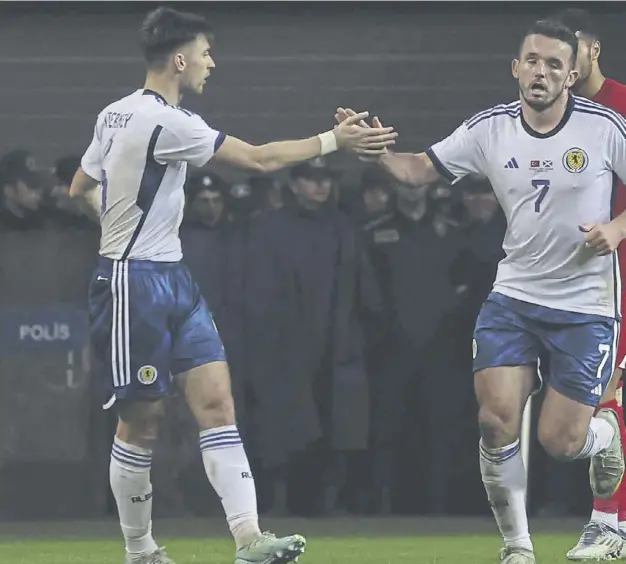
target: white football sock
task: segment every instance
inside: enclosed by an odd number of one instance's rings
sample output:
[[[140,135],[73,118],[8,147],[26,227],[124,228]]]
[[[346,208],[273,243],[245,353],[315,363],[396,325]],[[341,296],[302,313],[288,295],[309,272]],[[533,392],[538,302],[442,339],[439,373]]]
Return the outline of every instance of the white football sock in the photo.
[[[156,551],[158,547],[152,536],[152,488],[150,480],[150,475],[152,451],[125,443],[116,437],[113,444],[110,465],[110,484],[117,504],[121,527],[125,539],[127,552],[132,555],[149,554]]]
[[[526,508],[526,478],[520,450],[519,439],[515,443],[501,448],[486,448],[480,441],[480,467],[483,481],[489,502],[499,529],[503,537],[506,546],[516,547],[533,550],[533,546],[530,538]]]
[[[613,513],[608,513],[600,511],[594,509],[591,516],[590,521],[601,523],[605,524],[609,526],[613,529],[617,531],[619,526],[618,521],[618,516],[617,512]]]
[[[575,458],[582,459],[591,458],[608,447],[613,439],[615,431],[613,427],[606,421],[596,417],[592,417],[590,423],[585,443],[581,451]]]
[[[229,425],[200,432],[200,446],[204,465],[207,476],[215,491],[221,499],[229,527],[238,547],[244,546],[261,535],[258,522],[257,503],[255,484],[246,454],[236,426]]]

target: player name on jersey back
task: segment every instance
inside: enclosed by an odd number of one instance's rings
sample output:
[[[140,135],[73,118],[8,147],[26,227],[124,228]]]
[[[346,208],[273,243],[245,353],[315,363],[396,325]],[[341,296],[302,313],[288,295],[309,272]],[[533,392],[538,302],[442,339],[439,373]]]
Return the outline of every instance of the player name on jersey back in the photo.
[[[224,138],[223,134],[212,129],[196,114],[169,104],[158,93],[141,89],[111,104],[99,114],[91,143],[81,161],[82,170],[102,184],[101,235],[100,255],[108,258],[122,260],[128,259],[175,262],[182,258],[179,229],[183,216],[185,197],[184,193],[187,165],[204,166],[219,148]]]
[[[132,113],[105,112],[103,119],[103,125],[105,128],[109,128],[113,129],[118,128],[125,128],[133,115]]]
[[[585,245],[579,225],[610,222],[615,176],[626,179],[626,121],[616,113],[594,102],[571,96],[563,119],[555,129],[546,134],[536,133],[523,119],[520,102],[497,106],[480,113],[465,122],[450,136],[429,149],[428,153],[441,174],[453,183],[469,173],[489,178],[509,224],[503,245],[506,255],[499,265],[494,290],[510,297],[555,309],[611,317],[619,316],[620,282],[616,255],[601,257]]]

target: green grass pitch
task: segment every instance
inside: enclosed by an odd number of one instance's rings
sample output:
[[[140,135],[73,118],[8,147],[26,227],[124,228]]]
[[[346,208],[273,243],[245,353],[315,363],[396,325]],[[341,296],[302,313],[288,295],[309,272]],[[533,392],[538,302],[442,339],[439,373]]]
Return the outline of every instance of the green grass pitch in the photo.
[[[300,559],[298,564],[496,564],[500,543],[496,535],[439,535],[435,536],[396,537],[309,537],[306,552]],[[0,564],[123,564],[122,546],[119,540],[56,540],[4,539],[0,540]],[[233,564],[233,545],[229,539],[164,538],[160,540],[177,564]],[[557,564],[566,562],[565,553],[577,540],[576,533],[570,534],[537,534],[534,538],[538,564]]]

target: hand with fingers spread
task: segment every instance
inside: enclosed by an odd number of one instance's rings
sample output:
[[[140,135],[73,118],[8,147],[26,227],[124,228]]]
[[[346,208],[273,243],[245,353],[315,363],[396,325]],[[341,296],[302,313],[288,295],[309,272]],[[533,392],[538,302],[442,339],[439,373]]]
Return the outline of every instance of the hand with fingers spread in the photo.
[[[615,251],[624,237],[621,228],[615,223],[612,222],[607,224],[588,224],[579,226],[579,230],[585,234],[585,245],[595,250],[598,256],[603,256],[608,255]]]
[[[340,127],[340,125],[344,123],[349,119],[357,119],[357,116],[362,115],[349,108],[344,109],[340,107],[336,110],[335,119],[338,124],[336,128]],[[374,117],[372,121],[372,127],[363,119],[361,119],[357,122],[359,126],[366,129],[385,129],[378,117]],[[370,153],[369,156],[361,156],[360,159],[367,162],[377,161],[382,155],[388,153],[388,146],[386,146],[379,151],[373,154]]]
[[[379,120],[375,120],[373,127],[369,126],[365,121],[369,114],[366,112],[357,113],[351,110],[351,115],[345,115],[333,130],[337,140],[338,147],[347,150],[363,155],[377,156],[385,153],[388,147],[394,144],[397,134],[392,127],[383,127]]]

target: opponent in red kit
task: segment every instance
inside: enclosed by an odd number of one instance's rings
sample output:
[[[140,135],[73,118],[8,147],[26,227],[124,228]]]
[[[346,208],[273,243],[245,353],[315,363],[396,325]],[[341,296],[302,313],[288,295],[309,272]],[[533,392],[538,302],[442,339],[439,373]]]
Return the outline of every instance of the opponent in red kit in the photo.
[[[622,84],[604,76],[599,66],[600,46],[600,39],[590,14],[584,10],[570,9],[560,13],[556,18],[576,33],[579,40],[577,68],[579,72],[579,78],[574,88],[575,94],[588,98],[626,116],[626,85]],[[595,560],[604,560],[617,558],[626,559],[626,480],[624,480],[611,500],[601,500],[595,499],[591,519],[585,526],[577,545],[567,553],[567,558],[574,561]],[[611,382],[601,400],[600,407],[610,407],[618,414],[622,430],[622,444],[626,446],[626,429],[624,425],[624,412],[622,402],[622,375],[626,365],[626,331],[622,323],[618,345],[618,352],[616,366]],[[618,249],[618,255],[622,284],[622,318],[626,317],[626,242],[622,242]],[[618,181],[616,185],[613,216],[617,216],[626,209],[626,187]]]

